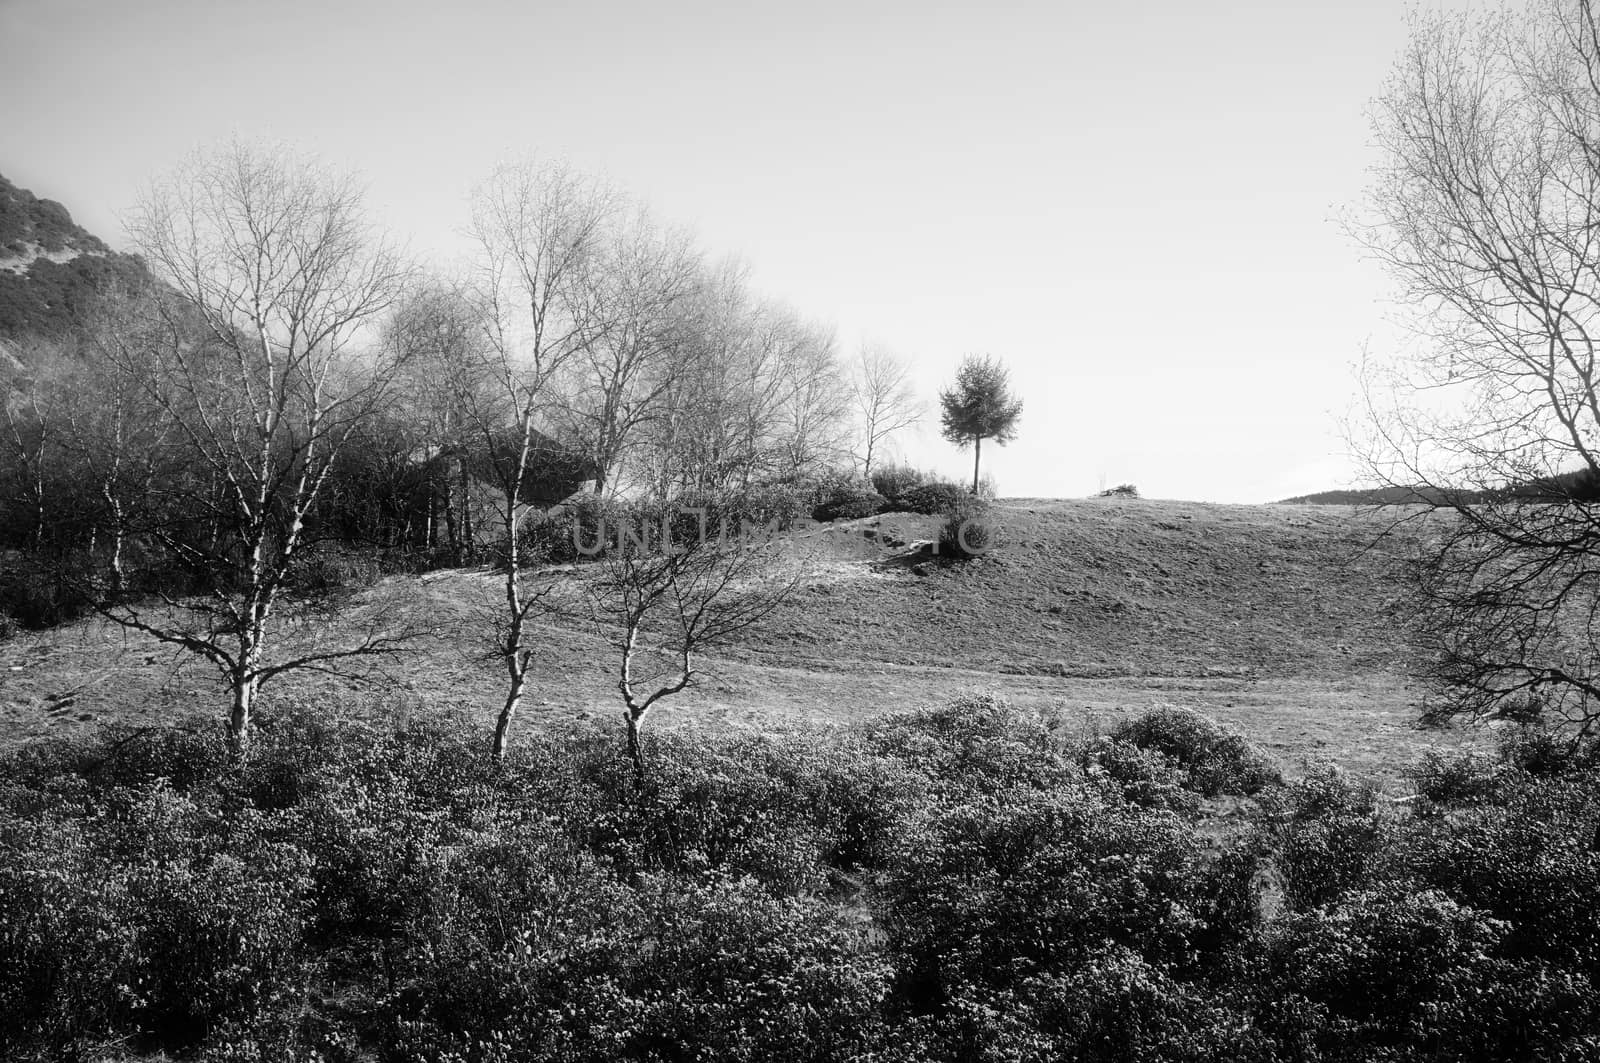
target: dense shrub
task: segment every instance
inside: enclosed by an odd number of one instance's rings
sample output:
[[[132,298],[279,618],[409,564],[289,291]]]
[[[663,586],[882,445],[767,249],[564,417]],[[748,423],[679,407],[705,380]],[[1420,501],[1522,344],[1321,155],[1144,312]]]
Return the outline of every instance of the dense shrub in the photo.
[[[87,588],[88,574],[75,571],[67,561],[54,562],[18,552],[0,552],[0,628],[45,629],[80,618],[92,610],[91,596]]]
[[[1542,781],[1509,779],[1494,805],[1456,813],[1449,821],[1427,820],[1406,835],[1405,868],[1416,880],[1507,923],[1506,948],[1513,956],[1545,960],[1600,976],[1600,853],[1595,846],[1600,809],[1594,778],[1579,776]]]
[[[538,850],[507,850],[519,877],[509,882],[497,871],[480,890],[463,878],[448,910],[484,914],[510,907],[475,927],[456,924],[426,928],[427,935],[446,943],[442,951],[425,951],[416,978],[398,997],[392,1013],[394,1045],[400,1058],[551,1059],[605,1063],[616,1059],[841,1060],[857,1058],[879,1042],[879,1005],[887,981],[881,962],[863,953],[857,940],[823,903],[775,900],[746,883],[718,882],[686,886],[671,879],[648,878],[633,891],[581,872],[577,878]]]
[[[1274,980],[1285,994],[1304,998],[1317,1010],[1316,1041],[1325,1059],[1454,1059],[1583,1058],[1599,1046],[1592,984],[1570,973],[1521,963],[1503,955],[1508,924],[1439,892],[1395,887],[1349,895],[1335,905],[1288,919],[1273,943]]]
[[[1188,709],[1163,707],[1123,723],[1114,730],[1112,736],[1140,748],[1164,754],[1187,774],[1187,786],[1203,796],[1211,797],[1220,794],[1250,795],[1282,779],[1266,754],[1250,745],[1242,736],[1227,731],[1205,716]]]
[[[940,530],[938,547],[940,555],[958,560],[969,560],[990,552],[997,544],[997,529],[988,503],[980,498],[968,495],[963,497],[945,513]]]
[[[1420,796],[1433,805],[1460,806],[1477,804],[1492,797],[1497,789],[1497,780],[1489,763],[1483,758],[1467,753],[1448,754],[1437,751],[1428,751],[1421,760],[1408,767],[1405,773]]]
[[[815,520],[825,522],[865,518],[882,512],[888,503],[884,497],[866,485],[841,485],[833,490],[814,510],[812,515]]]
[[[918,984],[923,1004],[932,1005],[958,981],[1006,983],[1023,976],[1068,969],[1107,942],[1116,942],[1155,962],[1183,962],[1197,919],[1193,902],[1201,844],[1176,817],[1101,801],[1088,786],[987,796],[941,809],[932,819],[927,833],[914,839],[887,890],[884,920],[894,948],[906,961],[904,977]]]
[[[0,1000],[12,1006],[0,1042],[11,1059],[42,1043],[65,1049],[122,1029],[170,1046],[192,1046],[224,1019],[247,1020],[303,990],[301,935],[309,880],[307,859],[301,849],[269,838],[259,822],[244,815],[225,825],[193,803],[158,784],[114,793],[116,799],[98,817],[30,829],[13,819],[0,826],[0,972]]]
[[[1123,739],[1109,738],[1093,744],[1086,754],[1091,774],[1101,773],[1115,784],[1126,801],[1152,808],[1163,808],[1191,817],[1199,811],[1199,798],[1189,787],[1190,777],[1178,761],[1161,750],[1144,748]]]
[[[374,585],[382,574],[382,564],[376,551],[332,543],[319,543],[296,555],[291,563],[284,589],[291,593],[307,596],[327,595],[336,592],[362,589]]]
[[[1547,727],[1525,724],[1502,731],[1498,737],[1498,755],[1501,763],[1514,770],[1534,776],[1549,777],[1571,771],[1592,770],[1596,765],[1596,755],[1600,750],[1594,743]]]
[[[986,694],[958,697],[945,707],[918,712],[894,714],[868,726],[864,735],[866,748],[876,756],[895,759],[927,778],[931,786],[942,791],[989,793],[1018,789],[1048,789],[1078,780],[1083,775],[1064,747],[1056,741],[1040,721],[1022,716],[1006,700]]]
[[[747,529],[787,530],[808,513],[810,507],[801,489],[792,485],[774,484],[753,486],[739,490],[688,492],[673,498],[669,504],[681,536],[697,536],[702,534],[700,521],[704,520],[704,534],[714,537],[744,535]]]
[[[641,784],[612,732],[526,738],[502,764],[488,759],[481,734],[441,720],[341,724],[339,707],[279,708],[242,766],[229,764],[216,734],[129,729],[23,748],[0,757],[0,1058],[26,1060],[181,1057],[207,1061],[298,1060],[877,1060],[888,1063],[1071,1059],[1151,1062],[1588,1059],[1600,1048],[1600,858],[1593,846],[1600,791],[1582,764],[1539,775],[1509,763],[1495,774],[1495,800],[1418,817],[1330,769],[1258,794],[1235,831],[1207,818],[1194,790],[1258,777],[1207,720],[1159,712],[1091,742],[1063,736],[1057,720],[971,695],[939,709],[892,715],[843,733],[647,735],[648,773]],[[1281,881],[1286,910],[1265,902],[1271,880]]]
[[[1287,820],[1281,827],[1276,860],[1284,878],[1284,896],[1293,909],[1306,910],[1337,902],[1343,895],[1375,885],[1383,876],[1396,836],[1395,824],[1379,809],[1374,789],[1352,783],[1332,768],[1320,768],[1290,787]]]
[[[675,542],[691,541],[703,536],[714,538],[788,530],[809,511],[807,500],[798,486],[777,484],[755,486],[742,490],[688,492],[663,503],[624,503],[587,495],[524,522],[519,533],[522,564],[530,565],[595,560],[617,548],[620,543],[632,544],[645,537],[652,548],[658,546],[664,520]]]
[[[930,481],[912,487],[896,495],[891,496],[891,507],[896,510],[927,515],[939,515],[954,509],[968,494],[965,488],[953,483],[936,481]]]
[[[681,744],[668,736],[657,736],[650,755],[655,769],[638,790],[628,769],[614,757],[590,768],[602,799],[589,826],[589,843],[612,866],[626,876],[660,872],[699,877],[755,877],[779,895],[803,895],[824,886],[820,857],[824,843],[817,823],[801,794],[760,769],[773,751],[759,748],[727,749]]]
[[[614,542],[621,511],[615,505],[600,497],[586,494],[536,516],[531,514],[524,518],[520,531],[519,551],[525,564],[557,563],[561,564],[603,556],[608,541]]]

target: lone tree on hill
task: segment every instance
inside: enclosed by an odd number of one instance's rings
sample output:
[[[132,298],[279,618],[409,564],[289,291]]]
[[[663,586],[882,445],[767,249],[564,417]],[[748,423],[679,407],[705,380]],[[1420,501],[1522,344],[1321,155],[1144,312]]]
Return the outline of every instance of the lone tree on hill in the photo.
[[[1003,445],[1014,438],[1022,410],[1022,401],[1012,396],[1008,370],[993,356],[968,355],[958,369],[954,386],[940,391],[944,438],[964,449],[970,442],[974,448],[973,494],[978,492],[982,440],[990,438]]]

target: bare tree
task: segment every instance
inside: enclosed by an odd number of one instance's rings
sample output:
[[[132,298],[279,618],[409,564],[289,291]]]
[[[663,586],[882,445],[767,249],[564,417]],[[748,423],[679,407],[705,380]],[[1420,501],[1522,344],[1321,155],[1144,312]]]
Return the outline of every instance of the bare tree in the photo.
[[[42,341],[30,344],[23,361],[14,368],[0,367],[0,454],[4,454],[6,470],[0,477],[0,488],[6,508],[24,519],[11,522],[28,528],[20,544],[36,554],[43,551],[53,520],[53,511],[60,500],[53,497],[54,473],[62,463],[65,430],[62,398],[71,393],[69,357],[55,344]]]
[[[183,522],[153,524],[143,530],[207,587],[207,595],[156,612],[126,601],[105,608],[113,620],[208,660],[219,669],[230,691],[229,742],[236,757],[247,751],[253,702],[262,686],[292,669],[328,669],[347,658],[394,650],[397,638],[372,629],[358,643],[278,658],[273,653],[275,610],[297,557],[317,538],[310,524],[320,494],[349,437],[388,393],[393,367],[359,360],[361,348],[403,281],[407,269],[393,249],[375,237],[363,215],[361,191],[352,179],[276,152],[236,143],[199,155],[150,189],[131,217],[130,230],[149,263],[176,293],[163,307],[168,327],[160,340],[137,352],[123,351],[122,369],[139,382],[175,444],[186,452],[192,474],[167,484],[166,513],[179,513]]]
[[[790,597],[803,580],[805,569],[773,526],[752,526],[735,498],[728,504],[683,510],[670,503],[634,512],[631,523],[615,529],[615,548],[607,550],[590,590],[593,609],[610,633],[620,660],[618,687],[623,703],[628,750],[640,782],[647,772],[639,735],[649,712],[662,701],[687,689],[699,674],[698,654],[724,643],[763,619]]]
[[[917,424],[925,414],[925,408],[916,395],[909,364],[881,347],[864,344],[852,366],[851,394],[859,423],[860,439],[857,455],[863,478],[869,478],[880,447],[896,434]]]
[[[93,364],[83,360],[72,384],[72,400],[66,407],[65,445],[73,452],[86,489],[94,492],[87,554],[94,559],[103,538],[108,594],[115,600],[128,589],[125,556],[127,545],[141,521],[140,507],[148,504],[156,484],[175,472],[170,452],[172,427],[132,370],[168,333],[160,317],[158,300],[149,291],[108,293],[96,303],[81,326],[87,352],[95,356]]]
[[[160,325],[147,292],[108,288],[75,307],[75,328],[56,341],[33,341],[18,346],[25,360],[0,375],[0,452],[9,456],[0,475],[0,501],[9,511],[24,510],[8,521],[14,530],[27,529],[23,545],[38,558],[47,551],[54,553],[55,578],[76,596],[121,595],[127,587],[126,549],[139,506],[148,499],[153,481],[168,465],[162,420],[122,366],[123,360],[108,354],[140,349]]]
[[[1437,14],[1415,16],[1411,41],[1374,108],[1373,123],[1383,155],[1369,198],[1369,212],[1353,229],[1398,282],[1402,300],[1414,310],[1414,347],[1367,372],[1369,468],[1379,479],[1417,503],[1424,547],[1412,572],[1414,618],[1432,656],[1425,670],[1438,686],[1431,717],[1553,710],[1590,730],[1600,716],[1600,661],[1595,653],[1600,595],[1600,386],[1596,363],[1600,302],[1600,29],[1589,0],[1542,0],[1530,12],[1484,18]]]
[[[403,383],[414,419],[423,427],[423,460],[427,468],[429,493],[425,540],[430,547],[439,544],[441,520],[445,547],[456,563],[464,563],[476,556],[478,507],[475,503],[473,457],[480,449],[482,409],[495,385],[495,360],[490,351],[483,309],[468,289],[431,279],[408,293],[389,325],[389,341],[401,353],[405,371]]]
[[[582,289],[592,336],[576,366],[576,388],[570,414],[577,435],[584,440],[595,466],[594,493],[603,493],[642,428],[665,413],[664,400],[683,369],[688,346],[688,310],[700,283],[700,261],[686,232],[660,230],[643,210],[638,210],[624,225],[614,226],[590,263]]]
[[[789,324],[789,340],[782,357],[783,400],[775,423],[779,478],[794,479],[810,477],[849,460],[850,396],[848,380],[836,356],[832,330],[794,319]]]
[[[540,465],[559,459],[560,448],[538,428],[553,408],[552,383],[565,367],[608,336],[583,287],[617,205],[615,196],[593,182],[559,167],[528,163],[500,168],[473,196],[473,234],[479,245],[479,295],[488,337],[488,389],[479,402],[462,395],[462,408],[470,415],[495,490],[504,606],[497,619],[496,652],[507,670],[507,690],[495,727],[491,752],[498,759],[505,755],[510,725],[519,707],[534,657],[529,620],[544,604],[549,584],[534,588],[524,570],[520,532],[532,480]]]
[[[640,438],[635,460],[641,467],[641,476],[655,498],[668,498],[676,488],[701,488],[723,483],[742,451],[733,422],[748,330],[748,293],[743,266],[727,262],[701,272],[693,291],[681,307],[676,327],[676,350],[655,399],[656,413],[639,424]]]
[[[686,339],[688,352],[666,395],[652,438],[657,481],[692,488],[744,488],[762,478],[806,475],[839,459],[846,451],[849,399],[842,371],[834,358],[831,333],[805,322],[787,308],[751,297],[742,268],[733,262],[709,273],[700,292]]]

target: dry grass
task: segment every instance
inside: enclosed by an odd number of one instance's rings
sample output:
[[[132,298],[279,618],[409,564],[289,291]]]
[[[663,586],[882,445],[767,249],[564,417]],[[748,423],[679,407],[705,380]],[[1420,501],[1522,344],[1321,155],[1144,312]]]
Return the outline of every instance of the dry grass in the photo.
[[[934,518],[900,515],[801,530],[795,545],[819,561],[804,590],[765,623],[705,662],[703,681],[662,710],[655,726],[773,727],[801,721],[842,724],[887,711],[942,703],[959,690],[997,691],[1072,728],[1097,728],[1162,701],[1192,706],[1242,731],[1278,754],[1291,771],[1310,758],[1329,756],[1357,771],[1387,776],[1428,746],[1462,739],[1412,728],[1418,693],[1404,676],[1408,650],[1383,615],[1385,554],[1365,550],[1378,524],[1346,507],[1208,505],[1144,500],[1082,500],[1008,500],[999,506],[1003,540],[997,553],[964,565],[919,564],[903,544],[936,537]],[[12,741],[63,733],[115,718],[135,723],[197,718],[207,727],[221,719],[222,696],[214,672],[98,621],[0,642],[0,739]],[[352,597],[330,623],[306,625],[291,636],[306,644],[331,642],[373,620],[411,618],[431,629],[402,656],[355,678],[286,677],[269,698],[319,702],[336,712],[459,711],[486,724],[495,708],[500,672],[483,654],[481,610],[496,592],[491,574],[464,570],[421,578],[394,577]],[[618,711],[611,655],[601,634],[575,609],[538,626],[541,648],[525,726],[557,726]],[[564,573],[569,603],[580,574]]]

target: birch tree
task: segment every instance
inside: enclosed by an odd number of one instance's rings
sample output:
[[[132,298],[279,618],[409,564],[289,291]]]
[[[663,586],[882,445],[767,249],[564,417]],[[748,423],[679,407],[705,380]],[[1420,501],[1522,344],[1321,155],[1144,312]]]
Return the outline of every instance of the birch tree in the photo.
[[[720,503],[687,509],[668,503],[633,511],[626,525],[615,529],[615,548],[606,551],[589,589],[592,607],[613,645],[619,662],[617,687],[622,700],[628,754],[641,784],[647,772],[640,735],[650,713],[663,701],[687,690],[701,673],[700,654],[735,638],[780,607],[800,586],[806,571],[803,560],[787,552],[791,547],[771,525],[756,526],[742,516],[745,511],[738,496],[724,496]]]
[[[524,163],[500,168],[474,193],[472,234],[478,245],[478,290],[488,347],[487,384],[482,401],[462,402],[470,414],[495,489],[503,606],[497,615],[495,651],[506,670],[507,685],[494,730],[492,753],[498,759],[505,755],[511,724],[519,708],[534,659],[530,621],[544,605],[550,584],[536,584],[525,569],[520,533],[528,491],[541,463],[556,458],[555,449],[538,425],[549,422],[556,404],[552,385],[564,369],[611,335],[584,286],[617,207],[616,197],[597,183],[558,166]]]
[[[0,366],[0,452],[5,458],[5,471],[0,473],[0,489],[12,529],[25,528],[17,543],[35,554],[43,553],[60,500],[54,496],[65,449],[65,422],[61,399],[70,389],[63,384],[70,375],[68,356],[55,343],[32,343],[27,360],[13,369]]]
[[[172,289],[162,308],[167,325],[164,338],[123,363],[186,457],[190,474],[169,481],[163,512],[182,514],[184,521],[147,527],[147,535],[207,590],[203,596],[154,609],[122,601],[105,609],[113,620],[203,658],[219,670],[230,693],[229,744],[235,757],[247,753],[255,697],[264,685],[293,669],[331,669],[350,657],[393,651],[399,637],[373,628],[351,644],[280,656],[275,640],[279,604],[295,560],[317,539],[311,524],[319,496],[352,433],[388,395],[394,367],[362,356],[407,272],[401,257],[369,225],[355,179],[285,153],[237,143],[198,155],[149,189],[131,216],[130,231],[150,266]]]

